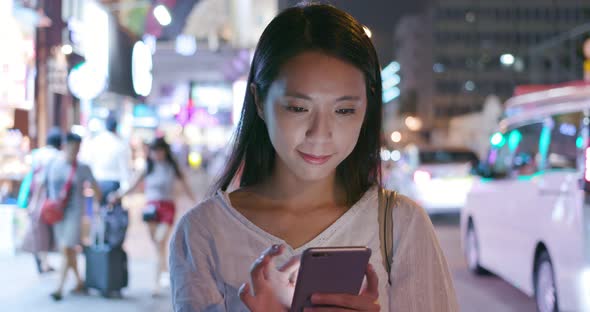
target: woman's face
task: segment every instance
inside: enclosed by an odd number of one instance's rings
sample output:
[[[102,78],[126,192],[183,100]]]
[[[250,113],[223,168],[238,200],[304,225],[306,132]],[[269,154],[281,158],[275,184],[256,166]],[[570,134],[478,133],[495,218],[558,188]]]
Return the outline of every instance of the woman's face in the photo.
[[[151,149],[150,153],[153,160],[156,161],[161,162],[159,161],[164,161],[166,157],[166,153],[164,149],[158,148],[154,149]]]
[[[277,169],[287,169],[301,180],[316,180],[325,178],[335,173],[336,168],[353,150],[357,142],[364,119],[367,106],[365,79],[364,74],[356,67],[337,58],[318,52],[305,52],[289,60],[282,68],[276,80],[272,83],[262,109],[259,113],[266,123],[271,141],[278,155]]]

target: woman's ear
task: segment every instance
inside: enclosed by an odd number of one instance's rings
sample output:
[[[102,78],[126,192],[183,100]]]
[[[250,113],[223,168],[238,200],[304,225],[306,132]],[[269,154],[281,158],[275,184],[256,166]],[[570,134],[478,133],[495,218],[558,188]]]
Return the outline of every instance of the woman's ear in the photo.
[[[253,95],[255,104],[257,111],[258,116],[264,121],[264,115],[263,104],[259,96],[258,89],[255,83],[251,83],[249,87],[250,87],[250,90]]]

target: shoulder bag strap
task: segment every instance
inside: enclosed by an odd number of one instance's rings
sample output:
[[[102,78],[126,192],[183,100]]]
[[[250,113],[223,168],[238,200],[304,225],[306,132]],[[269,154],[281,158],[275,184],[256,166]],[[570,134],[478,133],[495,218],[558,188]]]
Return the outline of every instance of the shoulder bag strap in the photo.
[[[60,194],[60,198],[62,201],[64,206],[66,205],[69,199],[70,193],[75,175],[77,167],[77,163],[78,162],[74,161],[67,180]]]
[[[395,206],[395,202],[397,193],[380,187],[379,190],[378,217],[379,224],[380,248],[384,266],[388,275],[388,282],[391,286],[391,273],[393,250],[393,224],[391,216],[391,209]]]

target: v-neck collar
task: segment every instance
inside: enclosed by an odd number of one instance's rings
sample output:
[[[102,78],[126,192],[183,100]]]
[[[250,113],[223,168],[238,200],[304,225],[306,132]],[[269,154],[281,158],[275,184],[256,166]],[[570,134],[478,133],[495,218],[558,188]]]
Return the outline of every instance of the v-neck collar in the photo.
[[[344,225],[354,219],[355,216],[361,211],[364,206],[362,204],[371,198],[375,187],[372,187],[364,193],[362,197],[341,216],[335,221],[320,233],[309,241],[298,247],[294,248],[282,239],[262,229],[247,218],[235,208],[232,204],[228,193],[221,190],[217,190],[218,198],[224,208],[242,224],[250,230],[270,241],[273,244],[281,244],[285,246],[287,251],[293,254],[297,254],[312,246],[320,246],[339,229]]]

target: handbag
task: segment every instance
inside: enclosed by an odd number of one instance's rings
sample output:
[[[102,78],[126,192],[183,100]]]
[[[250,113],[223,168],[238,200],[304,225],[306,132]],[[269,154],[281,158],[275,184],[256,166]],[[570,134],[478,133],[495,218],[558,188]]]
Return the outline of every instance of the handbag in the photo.
[[[389,285],[391,285],[391,271],[393,259],[393,226],[391,210],[396,207],[397,192],[380,187],[379,190],[378,216],[380,239],[380,247],[383,260],[383,264],[386,270]]]
[[[128,211],[123,208],[119,203],[110,207],[103,208],[102,212],[104,223],[104,240],[106,244],[114,248],[117,247],[121,247],[125,239],[129,223],[129,218]]]
[[[156,203],[150,202],[144,208],[142,212],[142,215],[143,221],[148,222],[152,222],[157,220],[157,209],[158,207]]]
[[[74,162],[71,169],[67,180],[62,189],[58,198],[54,199],[47,198],[43,203],[41,209],[41,220],[47,224],[52,225],[61,221],[64,217],[64,212],[65,206],[69,200],[70,192],[75,174],[77,166],[77,162]]]

